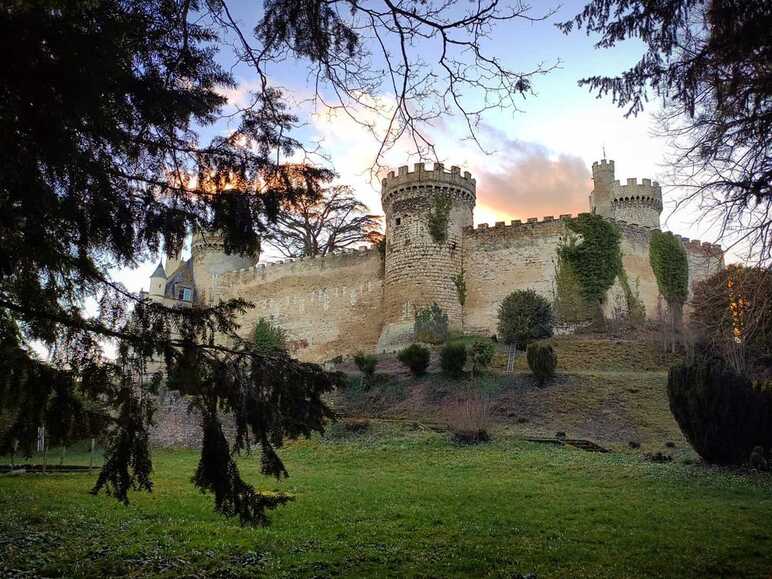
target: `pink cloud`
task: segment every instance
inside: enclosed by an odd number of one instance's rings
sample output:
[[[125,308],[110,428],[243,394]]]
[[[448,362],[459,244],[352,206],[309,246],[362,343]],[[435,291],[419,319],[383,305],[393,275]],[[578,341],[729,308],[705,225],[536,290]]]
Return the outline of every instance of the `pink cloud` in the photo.
[[[492,163],[478,162],[472,171],[477,180],[477,197],[479,205],[502,219],[522,219],[588,211],[589,207],[588,197],[592,187],[591,173],[581,157],[568,154],[553,155],[548,148],[540,144],[507,138],[501,131],[488,126],[483,128],[486,141],[493,144],[496,152],[487,158]]]

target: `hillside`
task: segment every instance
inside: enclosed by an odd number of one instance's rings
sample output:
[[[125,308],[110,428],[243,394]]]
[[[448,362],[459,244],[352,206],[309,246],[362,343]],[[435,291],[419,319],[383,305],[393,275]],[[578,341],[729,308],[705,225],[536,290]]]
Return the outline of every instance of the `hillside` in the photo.
[[[351,362],[341,364],[338,368],[349,375],[349,388],[333,397],[332,402],[340,415],[349,416],[404,420],[441,426],[457,421],[459,401],[474,400],[476,405],[472,410],[476,418],[486,421],[491,429],[524,436],[553,436],[558,432],[565,432],[568,437],[589,439],[611,448],[627,448],[630,442],[640,443],[642,450],[662,450],[666,443],[674,443],[678,449],[685,449],[686,443],[670,413],[666,392],[667,366],[672,360],[662,358],[650,343],[632,340],[609,340],[579,337],[557,337],[552,340],[559,359],[557,377],[544,388],[539,388],[528,371],[524,354],[519,354],[513,374],[505,375],[506,353],[501,347],[488,374],[476,380],[466,379],[455,380],[444,377],[436,366],[438,356],[434,352],[429,375],[415,380],[392,356],[381,356],[376,376],[368,388]]]

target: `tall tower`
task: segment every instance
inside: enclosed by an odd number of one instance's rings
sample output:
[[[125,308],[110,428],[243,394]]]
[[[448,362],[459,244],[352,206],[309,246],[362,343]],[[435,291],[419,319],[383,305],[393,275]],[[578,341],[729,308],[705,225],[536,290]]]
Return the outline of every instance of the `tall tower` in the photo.
[[[611,194],[613,186],[615,173],[614,161],[604,159],[599,162],[593,162],[592,169],[594,186],[590,196],[590,211],[604,217],[612,217],[611,212]]]
[[[223,236],[218,232],[207,232],[197,231],[193,233],[191,253],[191,259],[193,267],[193,277],[197,295],[204,301],[208,301],[213,298],[214,282],[214,276],[229,271],[233,271],[253,266],[258,262],[259,252],[256,256],[242,255],[237,253],[231,254],[225,254]]]
[[[428,170],[419,162],[410,173],[407,166],[400,167],[396,176],[392,171],[382,182],[382,203],[385,215],[384,325],[378,347],[381,352],[393,349],[412,341],[414,333],[414,318],[416,309],[428,306],[435,302],[448,314],[450,329],[461,329],[462,311],[453,277],[462,272],[462,228],[473,225],[473,210],[476,198],[476,185],[469,172],[461,173],[459,167],[453,166],[448,173],[441,163],[435,163],[433,169]],[[430,223],[444,203],[448,209],[445,240],[437,241],[430,231]]]

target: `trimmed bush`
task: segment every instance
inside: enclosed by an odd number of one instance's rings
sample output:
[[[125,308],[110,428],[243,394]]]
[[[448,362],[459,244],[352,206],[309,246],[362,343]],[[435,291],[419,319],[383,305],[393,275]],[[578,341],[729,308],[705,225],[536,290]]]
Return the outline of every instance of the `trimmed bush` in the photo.
[[[418,344],[412,344],[399,352],[397,358],[401,363],[410,369],[414,376],[419,376],[424,374],[430,363],[430,353],[429,349]]]
[[[472,343],[470,350],[470,354],[472,365],[472,374],[476,376],[482,373],[492,362],[495,351],[495,346],[493,341],[480,339]]]
[[[433,344],[441,344],[446,342],[448,337],[448,316],[437,303],[433,303],[432,306],[417,310],[415,316],[415,339],[419,342],[423,342]]]
[[[524,348],[533,341],[552,336],[552,309],[548,301],[533,290],[528,290],[517,290],[508,295],[499,306],[498,315],[498,330],[500,338],[507,344],[517,344],[520,348]]]
[[[557,357],[552,346],[548,344],[538,343],[533,343],[528,346],[527,353],[527,361],[530,369],[536,378],[540,387],[553,377],[557,364]]]
[[[444,373],[453,377],[459,377],[463,375],[464,367],[466,363],[467,353],[465,345],[462,342],[448,343],[441,351],[440,359],[441,367]]]
[[[377,356],[364,354],[363,352],[359,351],[354,355],[354,361],[359,370],[367,377],[373,377],[378,361],[376,357]]]
[[[717,361],[701,361],[691,365],[677,365],[670,369],[668,379],[668,393],[671,411],[685,437],[694,449],[706,462],[724,465],[740,465],[747,462],[754,448],[758,446],[768,449],[772,446],[772,393],[755,390],[749,379],[736,373]]]

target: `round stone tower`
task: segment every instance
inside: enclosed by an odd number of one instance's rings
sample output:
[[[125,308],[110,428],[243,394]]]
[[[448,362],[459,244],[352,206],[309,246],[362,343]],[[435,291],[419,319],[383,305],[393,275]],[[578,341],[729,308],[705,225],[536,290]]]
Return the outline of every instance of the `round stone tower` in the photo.
[[[427,170],[421,162],[415,165],[413,172],[409,172],[407,166],[400,167],[396,175],[391,171],[382,182],[382,203],[385,215],[384,327],[378,345],[380,351],[393,350],[413,340],[415,311],[436,302],[448,316],[450,329],[462,329],[462,310],[453,278],[462,272],[462,235],[464,227],[473,225],[473,210],[475,203],[475,181],[468,172],[463,173],[454,165],[448,173],[441,163],[435,163],[432,170]],[[437,223],[442,223],[443,213],[447,213],[447,226],[437,234]],[[430,227],[434,223],[434,236]]]
[[[639,184],[635,178],[627,179],[627,185],[621,185],[619,181],[615,181],[612,188],[611,207],[611,216],[616,219],[625,221],[629,223],[655,228],[660,228],[660,215],[663,208],[661,188],[658,183],[645,178]]]
[[[214,276],[229,271],[233,271],[253,266],[257,263],[260,254],[253,256],[236,254],[226,254],[224,250],[224,243],[222,235],[218,232],[207,232],[197,231],[193,234],[191,252],[191,258],[193,273],[193,278],[198,298],[208,302],[213,297],[213,286]]]

